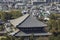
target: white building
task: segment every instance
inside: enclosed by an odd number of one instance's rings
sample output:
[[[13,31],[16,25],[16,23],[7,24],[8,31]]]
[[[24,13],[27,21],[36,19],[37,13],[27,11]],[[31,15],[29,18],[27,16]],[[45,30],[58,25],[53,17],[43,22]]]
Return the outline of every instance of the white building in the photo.
[[[31,0],[32,5],[34,5],[34,3],[46,2],[46,0]]]
[[[23,3],[16,3],[15,6],[15,8],[23,8],[25,4]]]
[[[27,5],[27,2],[28,4],[30,0],[0,0],[0,5],[1,3],[0,8],[0,10],[9,10],[14,8],[18,8],[18,9],[23,7]]]
[[[0,3],[0,10],[2,10],[2,7]]]

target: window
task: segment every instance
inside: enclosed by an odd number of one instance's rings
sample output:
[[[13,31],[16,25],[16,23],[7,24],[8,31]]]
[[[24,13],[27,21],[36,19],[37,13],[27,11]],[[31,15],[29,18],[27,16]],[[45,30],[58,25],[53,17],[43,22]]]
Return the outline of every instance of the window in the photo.
[[[22,31],[26,33],[44,33],[45,32],[44,28],[21,28],[21,32]]]

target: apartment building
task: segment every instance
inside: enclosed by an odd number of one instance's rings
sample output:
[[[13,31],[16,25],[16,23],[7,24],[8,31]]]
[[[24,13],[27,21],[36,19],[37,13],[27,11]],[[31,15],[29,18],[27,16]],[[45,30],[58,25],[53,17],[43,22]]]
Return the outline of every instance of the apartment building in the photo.
[[[3,8],[0,10],[9,10],[13,8],[18,8],[19,9],[21,7],[25,6],[28,1],[26,0],[0,0],[0,8]]]
[[[34,5],[38,5],[48,3],[60,3],[60,0],[0,0],[0,10],[8,10],[9,8],[9,10],[13,8],[18,8],[18,9],[25,6],[30,3],[30,4]]]
[[[7,10],[11,8],[13,3],[14,3],[14,0],[0,0],[0,5],[1,7],[0,8],[3,8],[0,10]]]
[[[46,3],[60,3],[60,0],[31,0],[32,5],[38,5]]]
[[[31,0],[32,4],[33,5],[37,5],[43,3],[47,2],[45,1],[47,0]]]

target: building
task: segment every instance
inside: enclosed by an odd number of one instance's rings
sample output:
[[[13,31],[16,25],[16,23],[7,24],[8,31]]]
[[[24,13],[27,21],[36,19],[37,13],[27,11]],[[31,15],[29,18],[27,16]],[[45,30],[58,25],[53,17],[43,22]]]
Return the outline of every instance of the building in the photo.
[[[35,38],[40,36],[47,36],[52,34],[50,33],[48,33],[45,28],[47,27],[47,25],[40,21],[39,21],[34,17],[30,15],[24,15],[25,17],[24,16],[22,23],[20,20],[20,18],[19,18],[15,20],[10,21],[14,26],[20,30],[21,31],[19,31],[16,33],[12,35],[18,37],[23,37],[21,36],[25,37],[24,40],[29,40],[29,37],[33,34]],[[15,22],[16,20],[16,24]],[[35,40],[36,40],[37,39],[35,39]]]
[[[20,8],[22,5],[22,7],[26,5],[26,0],[0,0],[0,6],[1,10],[9,10],[15,8]]]
[[[12,8],[12,4],[14,3],[14,0],[0,0],[0,2],[2,10],[7,10]]]
[[[60,0],[31,0],[32,5],[38,5],[48,3],[46,4],[55,3],[60,3]]]
[[[22,1],[15,3],[14,7],[18,9],[26,7],[24,6],[27,4]]]
[[[4,10],[9,10],[14,8],[18,8],[19,10],[19,8],[27,5],[30,6],[30,4],[33,5],[38,5],[48,3],[46,4],[51,3],[60,3],[60,0],[0,0],[0,9],[1,7],[0,11],[1,9]]]
[[[59,3],[60,1],[60,0],[46,0],[46,3],[55,3],[53,2]]]
[[[46,0],[31,0],[32,4],[33,5],[37,5],[42,4],[46,2]]]

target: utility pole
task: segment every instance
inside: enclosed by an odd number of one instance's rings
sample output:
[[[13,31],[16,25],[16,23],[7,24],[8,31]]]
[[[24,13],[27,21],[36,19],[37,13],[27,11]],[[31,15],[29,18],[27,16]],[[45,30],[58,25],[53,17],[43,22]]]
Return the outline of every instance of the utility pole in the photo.
[[[60,0],[57,1],[60,3]]]
[[[56,2],[58,1],[54,0],[54,4],[58,3]]]
[[[51,1],[51,7],[53,3],[52,0]]]

